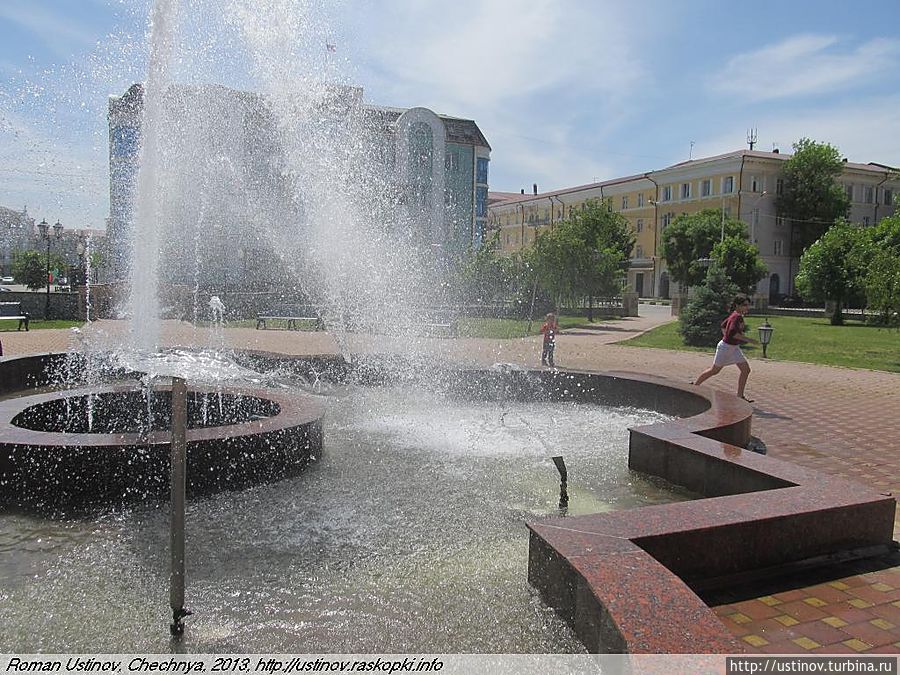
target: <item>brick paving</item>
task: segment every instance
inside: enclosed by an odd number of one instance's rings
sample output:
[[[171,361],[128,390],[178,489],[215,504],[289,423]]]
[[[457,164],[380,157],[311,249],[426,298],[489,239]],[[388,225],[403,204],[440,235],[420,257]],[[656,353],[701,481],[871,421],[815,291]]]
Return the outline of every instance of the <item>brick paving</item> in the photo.
[[[866,484],[879,493],[900,494],[900,374],[812,365],[754,358],[747,392],[754,400],[753,433],[766,444],[769,455]],[[768,653],[900,653],[900,562],[884,569],[861,569],[836,578],[801,577],[790,582],[796,586],[716,606],[715,611],[726,626],[753,651]],[[663,312],[652,308],[646,317],[598,324],[597,328],[564,331],[557,342],[556,364],[564,368],[635,371],[664,376],[682,382],[690,381],[710,363],[712,355],[630,347],[617,343],[669,319]],[[459,339],[425,339],[404,344],[404,348],[451,360],[482,364],[504,362],[535,366],[540,363],[540,337],[511,340]],[[224,339],[226,346],[294,354],[337,353],[337,344],[328,333],[226,329]],[[73,333],[61,330],[33,330],[29,332],[0,331],[6,356],[65,351],[73,345]],[[162,341],[166,345],[214,345],[210,331],[178,322],[165,322]],[[380,351],[392,348],[388,338],[352,335],[347,340],[350,351]],[[85,330],[117,343],[127,327],[122,322],[100,321]],[[709,386],[731,392],[736,388],[737,370],[730,367],[708,382]],[[900,518],[895,523],[895,538],[900,532]],[[769,351],[777,359],[777,342]]]

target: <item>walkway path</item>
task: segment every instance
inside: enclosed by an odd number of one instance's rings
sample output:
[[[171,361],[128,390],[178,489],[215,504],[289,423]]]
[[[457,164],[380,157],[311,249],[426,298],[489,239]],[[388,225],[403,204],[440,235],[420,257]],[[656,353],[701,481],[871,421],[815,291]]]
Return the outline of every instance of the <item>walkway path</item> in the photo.
[[[881,493],[900,493],[900,374],[754,359],[748,394],[756,399],[752,432],[767,444],[769,455],[862,482]],[[816,582],[808,587],[792,589],[715,608],[724,623],[752,649],[772,653],[783,652],[900,652],[900,567]],[[592,370],[628,370],[649,373],[687,382],[709,365],[711,354],[628,347],[618,343],[670,319],[667,307],[641,305],[642,317],[602,323],[591,329],[570,329],[559,336],[556,357],[557,366]],[[540,336],[513,340],[458,339],[452,340],[428,339],[415,346],[428,353],[453,360],[484,364],[507,362],[536,366],[540,363]],[[227,329],[225,339],[229,346],[293,354],[334,353],[338,348],[327,333]],[[6,356],[67,350],[72,337],[69,331],[34,330],[28,333],[0,332]],[[163,342],[170,345],[210,344],[209,331],[178,322],[165,323]],[[105,333],[112,344],[120,340],[125,327],[122,322],[100,321],[88,328],[91,333]],[[351,350],[380,350],[390,346],[386,338],[352,336]],[[735,391],[737,369],[727,369],[708,383],[714,388]],[[895,520],[895,538],[900,530]],[[777,344],[771,352],[777,358]]]

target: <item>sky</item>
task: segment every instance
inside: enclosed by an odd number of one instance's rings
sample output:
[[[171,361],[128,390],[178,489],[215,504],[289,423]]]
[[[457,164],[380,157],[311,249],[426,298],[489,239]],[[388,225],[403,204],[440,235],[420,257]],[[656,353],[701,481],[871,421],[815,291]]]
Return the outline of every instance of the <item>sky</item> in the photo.
[[[184,29],[178,48],[179,79],[254,89],[254,78],[239,39],[223,37],[225,8],[260,33],[279,23],[275,49],[290,49],[284,28],[295,25],[319,66],[323,58],[337,79],[363,87],[366,102],[399,107],[425,106],[437,112],[475,120],[491,145],[490,189],[515,192],[537,183],[541,192],[659,169],[678,162],[747,147],[748,129],[756,129],[756,149],[788,151],[803,136],[834,145],[852,161],[900,165],[900,0],[757,0],[752,3],[729,3],[718,0],[456,0],[452,3],[429,0],[166,0],[179,3]],[[109,209],[107,99],[146,77],[151,0],[0,0],[0,205],[73,227],[102,228]]]

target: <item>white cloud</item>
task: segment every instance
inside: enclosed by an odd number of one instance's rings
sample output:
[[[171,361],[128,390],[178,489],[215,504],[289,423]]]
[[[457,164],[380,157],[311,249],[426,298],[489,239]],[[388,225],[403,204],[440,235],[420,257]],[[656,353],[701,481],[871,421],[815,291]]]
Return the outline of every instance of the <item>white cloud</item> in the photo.
[[[393,85],[395,97],[405,90],[431,94],[443,104],[466,110],[476,107],[492,109],[542,93],[549,95],[567,89],[577,89],[584,97],[601,92],[612,97],[627,90],[623,85],[641,72],[625,28],[630,23],[617,21],[614,9],[547,1],[516,3],[509,0],[461,0],[451,9],[441,4],[414,1],[379,7],[366,31],[367,60],[374,59],[387,87]]]
[[[734,56],[711,80],[712,89],[720,93],[737,95],[747,100],[756,101],[831,93],[838,89],[864,85],[875,80],[884,73],[895,71],[900,61],[900,39],[877,38],[850,49],[835,36],[817,35],[797,35],[758,50]]]

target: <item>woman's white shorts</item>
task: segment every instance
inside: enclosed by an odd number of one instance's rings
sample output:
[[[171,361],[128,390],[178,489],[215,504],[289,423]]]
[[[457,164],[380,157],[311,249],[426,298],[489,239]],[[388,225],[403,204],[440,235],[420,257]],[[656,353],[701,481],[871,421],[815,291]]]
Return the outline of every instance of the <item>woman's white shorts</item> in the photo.
[[[739,345],[732,345],[720,340],[717,345],[714,360],[714,365],[719,367],[746,362],[746,358],[741,350]]]

